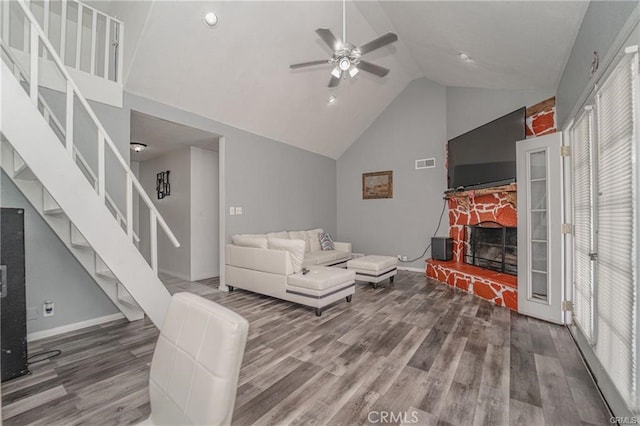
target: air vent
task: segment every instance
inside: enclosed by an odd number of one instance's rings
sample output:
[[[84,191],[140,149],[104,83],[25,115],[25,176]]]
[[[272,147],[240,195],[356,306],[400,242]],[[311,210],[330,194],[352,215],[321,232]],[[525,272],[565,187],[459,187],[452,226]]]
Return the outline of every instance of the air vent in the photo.
[[[435,158],[426,158],[428,159],[423,159],[415,160],[415,168],[416,170],[421,169],[434,168],[435,166]]]

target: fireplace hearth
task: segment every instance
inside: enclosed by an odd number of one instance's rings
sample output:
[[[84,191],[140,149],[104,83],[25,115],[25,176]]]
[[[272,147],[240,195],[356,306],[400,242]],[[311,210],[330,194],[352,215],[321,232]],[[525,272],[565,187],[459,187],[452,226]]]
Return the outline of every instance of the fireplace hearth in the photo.
[[[517,227],[506,227],[491,221],[487,221],[472,225],[465,225],[465,247],[463,259],[465,263],[491,270],[517,276]]]

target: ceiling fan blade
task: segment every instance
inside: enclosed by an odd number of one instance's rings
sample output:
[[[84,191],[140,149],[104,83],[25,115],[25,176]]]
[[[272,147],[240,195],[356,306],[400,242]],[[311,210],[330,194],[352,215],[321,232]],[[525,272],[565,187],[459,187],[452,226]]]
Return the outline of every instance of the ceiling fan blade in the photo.
[[[339,50],[341,44],[332,33],[329,29],[324,28],[320,28],[315,31],[326,44],[334,51]]]
[[[361,60],[357,66],[360,70],[374,74],[380,77],[384,77],[389,73],[390,69],[365,61]]]
[[[335,77],[333,74],[332,76],[329,83],[328,88],[337,87],[340,82],[342,75],[342,71],[340,71],[340,77]]]
[[[294,64],[289,66],[291,70],[292,69],[297,69],[305,67],[320,65],[330,63],[330,60],[316,60],[318,61],[313,61],[302,63]]]
[[[394,42],[398,40],[398,36],[393,32],[389,32],[357,48],[361,55],[363,55],[372,51],[380,48]]]

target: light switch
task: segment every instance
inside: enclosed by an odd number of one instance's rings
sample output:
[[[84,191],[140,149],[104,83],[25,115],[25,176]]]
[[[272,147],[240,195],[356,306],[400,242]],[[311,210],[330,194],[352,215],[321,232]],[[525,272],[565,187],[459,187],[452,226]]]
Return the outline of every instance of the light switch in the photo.
[[[234,215],[236,214],[236,210],[235,207],[230,207],[229,209],[229,213],[230,215]]]
[[[244,214],[242,212],[242,207],[236,207],[236,215],[240,215]]]

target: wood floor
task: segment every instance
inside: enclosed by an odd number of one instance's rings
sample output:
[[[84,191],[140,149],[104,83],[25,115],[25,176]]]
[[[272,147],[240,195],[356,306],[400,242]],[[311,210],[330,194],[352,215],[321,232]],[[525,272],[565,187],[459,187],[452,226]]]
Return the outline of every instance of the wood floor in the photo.
[[[375,289],[359,283],[352,303],[340,303],[316,317],[310,309],[239,290],[223,294],[214,289],[215,281],[192,283],[166,278],[169,291],[193,291],[237,311],[250,321],[249,339],[242,368],[233,423],[239,425],[262,424],[349,424],[387,423],[461,425],[566,425],[609,424],[609,415],[582,362],[566,328],[524,317],[427,279],[421,273],[399,272],[394,283]],[[52,360],[31,365],[32,374],[2,385],[3,419],[6,425],[39,424],[131,424],[144,419],[150,411],[147,392],[148,368],[158,331],[148,320],[129,323],[123,320],[29,344],[30,353],[59,348],[64,353]]]

